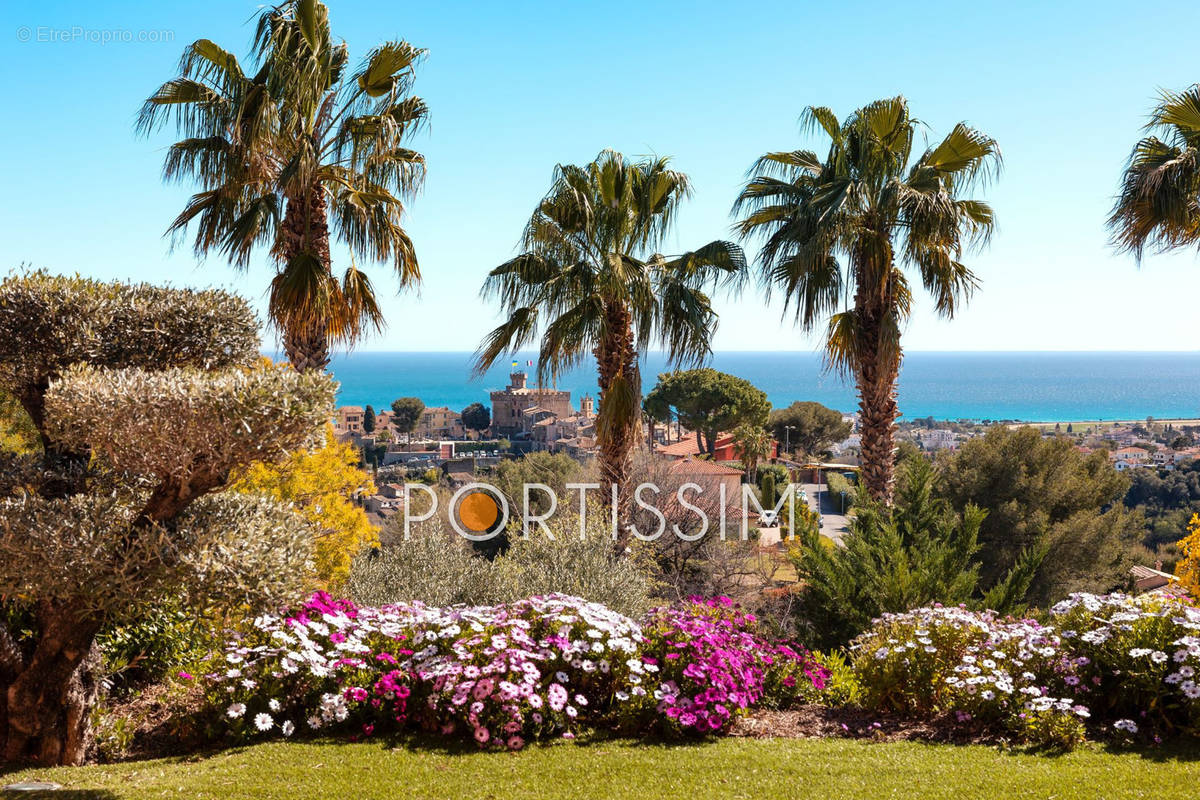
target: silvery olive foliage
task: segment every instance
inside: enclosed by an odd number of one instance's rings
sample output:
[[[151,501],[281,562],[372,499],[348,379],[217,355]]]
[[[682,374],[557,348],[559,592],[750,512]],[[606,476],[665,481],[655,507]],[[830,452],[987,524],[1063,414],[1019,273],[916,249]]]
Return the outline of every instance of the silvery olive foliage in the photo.
[[[114,283],[31,271],[9,277],[0,284],[0,384],[24,401],[64,368],[74,363],[154,369],[166,366],[211,369],[251,363],[258,358],[259,333],[257,319],[244,299],[226,291],[178,289],[144,284]]]
[[[146,609],[167,600],[206,605],[264,607],[298,595],[305,589],[306,563],[312,536],[302,517],[275,502],[257,496],[225,492],[202,496],[169,525],[158,523],[134,530],[137,507],[118,493],[103,495],[83,494],[51,499],[30,495],[0,500],[0,595],[72,602],[80,611],[118,622],[134,619]]]
[[[47,431],[53,440],[71,449],[87,449],[115,469],[161,480],[184,477],[198,470],[220,474],[250,462],[279,460],[296,449],[316,444],[334,401],[334,384],[324,372],[297,372],[287,365],[264,365],[210,372],[193,369],[99,369],[81,364],[69,368],[51,384],[46,395]]]
[[[336,387],[327,375],[267,364],[258,354],[258,324],[245,300],[224,291],[198,291],[25,272],[0,282],[0,385],[15,395],[31,414],[48,449],[44,457],[0,457],[0,595],[63,609],[86,619],[126,619],[167,596],[201,604],[252,606],[294,598],[308,574],[312,533],[294,510],[263,498],[222,492],[232,470],[255,461],[275,461],[315,440],[329,417]]]

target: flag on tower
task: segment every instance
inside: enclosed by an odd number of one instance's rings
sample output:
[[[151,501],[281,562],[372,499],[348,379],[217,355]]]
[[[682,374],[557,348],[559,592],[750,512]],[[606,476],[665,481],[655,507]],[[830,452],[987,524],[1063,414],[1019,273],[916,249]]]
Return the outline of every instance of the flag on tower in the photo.
[[[520,363],[516,360],[512,360],[512,368],[515,369],[518,367],[518,363]]]

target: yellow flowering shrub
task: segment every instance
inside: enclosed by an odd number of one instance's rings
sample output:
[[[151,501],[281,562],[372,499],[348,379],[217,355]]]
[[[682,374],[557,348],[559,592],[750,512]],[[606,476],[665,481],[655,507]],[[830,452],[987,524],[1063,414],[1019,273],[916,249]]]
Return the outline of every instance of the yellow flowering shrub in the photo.
[[[24,455],[36,452],[41,445],[36,428],[16,399],[6,392],[0,391],[0,451]]]
[[[353,556],[361,549],[378,545],[377,533],[363,509],[352,502],[355,492],[374,494],[375,488],[369,475],[358,467],[358,453],[351,444],[337,442],[331,425],[326,427],[324,447],[308,451],[297,451],[279,465],[256,463],[241,471],[232,487],[236,491],[261,494],[286,502],[294,503],[308,520],[320,529],[314,546],[314,561],[317,580],[323,588],[337,589],[346,581]]]
[[[1188,535],[1178,543],[1184,557],[1176,564],[1176,574],[1181,584],[1193,597],[1200,598],[1200,515],[1193,515],[1188,526]]]

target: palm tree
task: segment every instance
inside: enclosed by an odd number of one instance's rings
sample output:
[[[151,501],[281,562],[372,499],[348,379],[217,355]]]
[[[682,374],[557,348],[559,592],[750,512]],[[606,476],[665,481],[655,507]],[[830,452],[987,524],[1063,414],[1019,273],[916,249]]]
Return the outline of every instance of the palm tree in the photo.
[[[743,462],[745,469],[745,479],[747,483],[756,484],[757,478],[758,466],[761,460],[772,457],[774,449],[774,438],[764,427],[750,423],[744,423],[736,428],[732,433],[737,453]]]
[[[897,97],[865,105],[840,123],[829,108],[809,106],[800,120],[805,131],[821,130],[832,140],[824,161],[810,150],[768,153],[756,161],[733,209],[741,217],[736,226],[743,238],[764,237],[758,259],[765,288],[781,292],[803,330],[810,331],[828,317],[824,348],[829,366],[854,376],[860,400],[864,485],[874,498],[890,503],[893,480],[894,423],[897,416],[896,384],[902,356],[901,330],[911,311],[912,293],[907,270],[912,270],[933,297],[938,313],[950,318],[978,284],[976,276],[961,260],[967,247],[986,242],[993,228],[993,211],[986,203],[962,197],[978,181],[998,172],[1001,157],[995,140],[960,122],[938,145],[913,152],[918,121],[910,116],[906,99]]]
[[[358,68],[350,67],[347,45],[332,41],[326,7],[320,3],[291,0],[261,12],[255,34],[250,69],[244,69],[235,56],[207,39],[197,40],[183,51],[179,76],[163,84],[144,104],[136,125],[145,135],[172,119],[184,138],[169,147],[164,164],[164,180],[195,181],[200,187],[167,231],[179,238],[195,223],[194,250],[199,257],[215,251],[243,270],[257,245],[268,245],[277,269],[269,291],[269,319],[281,332],[287,357],[298,370],[325,368],[331,344],[352,345],[366,330],[382,328],[383,321],[370,280],[356,267],[354,258],[391,263],[404,287],[421,279],[412,243],[402,226],[403,202],[421,188],[426,168],[423,156],[405,146],[406,139],[426,122],[427,108],[421,99],[410,94],[415,68],[426,52],[403,41],[388,41],[372,51]],[[351,263],[340,280],[332,272],[331,236],[351,250]]]
[[[619,520],[627,520],[629,475],[632,449],[638,437],[641,390],[638,357],[651,343],[661,345],[673,364],[701,364],[710,354],[710,339],[718,321],[708,293],[715,284],[737,285],[747,268],[740,246],[719,240],[682,255],[668,256],[655,252],[670,230],[678,207],[691,192],[687,176],[669,168],[667,158],[652,158],[631,162],[618,152],[604,151],[589,165],[557,165],[551,190],[539,203],[524,231],[521,254],[490,271],[482,295],[498,298],[509,318],[485,337],[477,354],[477,372],[484,372],[501,357],[539,340],[538,380],[551,381],[592,354],[597,365],[601,405],[596,422],[601,480],[616,488]],[[622,525],[617,551],[622,551],[628,534]]]
[[[1163,91],[1146,127],[1147,135],[1134,146],[1123,176],[1121,188],[1108,222],[1113,232],[1113,242],[1119,249],[1130,252],[1140,261],[1147,245],[1158,252],[1200,244],[1200,86],[1194,85],[1179,93]]]

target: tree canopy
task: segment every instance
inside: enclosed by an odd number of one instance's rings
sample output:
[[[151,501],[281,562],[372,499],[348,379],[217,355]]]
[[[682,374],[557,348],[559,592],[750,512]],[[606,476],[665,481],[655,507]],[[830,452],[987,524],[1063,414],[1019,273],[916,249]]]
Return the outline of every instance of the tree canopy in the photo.
[[[423,401],[416,397],[403,397],[394,400],[391,406],[393,412],[392,425],[401,433],[412,433],[416,428],[421,418],[425,408]]]
[[[468,430],[481,431],[485,430],[491,425],[491,414],[489,409],[481,403],[477,402],[469,405],[461,411],[461,417],[464,425]]]
[[[747,265],[741,247],[724,240],[711,241],[692,251],[670,255],[658,251],[672,230],[677,211],[692,191],[687,175],[671,168],[668,158],[654,157],[633,160],[607,149],[586,165],[557,165],[550,190],[539,203],[526,226],[519,255],[490,271],[482,292],[499,300],[508,318],[484,338],[479,347],[476,371],[482,373],[502,355],[539,341],[538,378],[552,379],[590,357],[595,357],[600,394],[596,430],[601,480],[617,490],[618,515],[626,520],[631,503],[628,476],[640,421],[641,378],[638,359],[653,343],[663,347],[671,364],[703,364],[718,319],[709,296],[718,285],[739,286]],[[623,552],[628,528],[622,524],[616,547]]]
[[[698,442],[703,440],[702,449],[712,454],[718,433],[731,430],[743,424],[761,427],[767,423],[770,407],[766,394],[743,379],[708,367],[660,374],[657,385],[647,396],[644,405],[648,412],[664,415],[655,418],[665,422],[672,412],[684,426],[696,432]]]
[[[1081,454],[1068,439],[1042,436],[1038,429],[994,426],[982,437],[971,440],[939,462],[943,476],[939,493],[957,509],[972,504],[989,512],[980,530],[982,573],[985,582],[997,580],[1016,562],[1022,552],[1044,541],[1049,553],[1031,588],[1030,600],[1041,603],[1076,590],[1107,590],[1124,584],[1131,546],[1141,540],[1145,527],[1140,514],[1130,513],[1121,502],[1130,482],[1111,466],[1104,451]]]
[[[996,140],[960,121],[937,144],[922,146],[922,124],[911,112],[903,95],[873,101],[839,120],[831,108],[810,106],[802,113],[802,127],[829,139],[825,157],[808,148],[766,153],[758,159],[734,207],[741,236],[762,238],[758,259],[762,281],[769,291],[782,293],[785,308],[805,332],[822,328],[826,358],[831,367],[854,376],[860,400],[864,485],[874,498],[889,503],[892,489],[897,379],[902,358],[901,333],[913,309],[913,288],[917,281],[928,291],[939,314],[951,318],[979,283],[964,260],[971,246],[986,243],[995,225],[991,206],[970,196],[973,187],[998,172],[1001,158]]]
[[[819,403],[811,401],[796,401],[785,408],[772,410],[768,420],[768,427],[778,441],[807,455],[817,455],[833,444],[846,438],[852,430],[852,424],[843,420],[841,412],[826,407]]]
[[[330,343],[353,344],[362,334],[385,323],[369,278],[356,264],[363,261],[389,262],[403,287],[421,279],[413,245],[403,226],[404,201],[418,192],[424,181],[425,158],[409,146],[411,137],[426,124],[428,111],[424,101],[411,93],[417,67],[426,52],[403,41],[385,41],[354,66],[346,43],[332,34],[327,5],[309,0],[285,0],[265,6],[258,16],[250,57],[244,61],[209,39],[200,39],[185,47],[178,76],[162,84],[143,104],[136,125],[146,135],[172,120],[184,138],[168,147],[162,173],[167,181],[193,181],[200,187],[168,229],[180,239],[192,229],[196,255],[218,254],[244,270],[257,250],[266,246],[277,270],[269,286],[268,318],[281,332],[289,360],[299,369],[325,368]],[[331,237],[350,250],[352,261],[340,277],[333,273]]]

